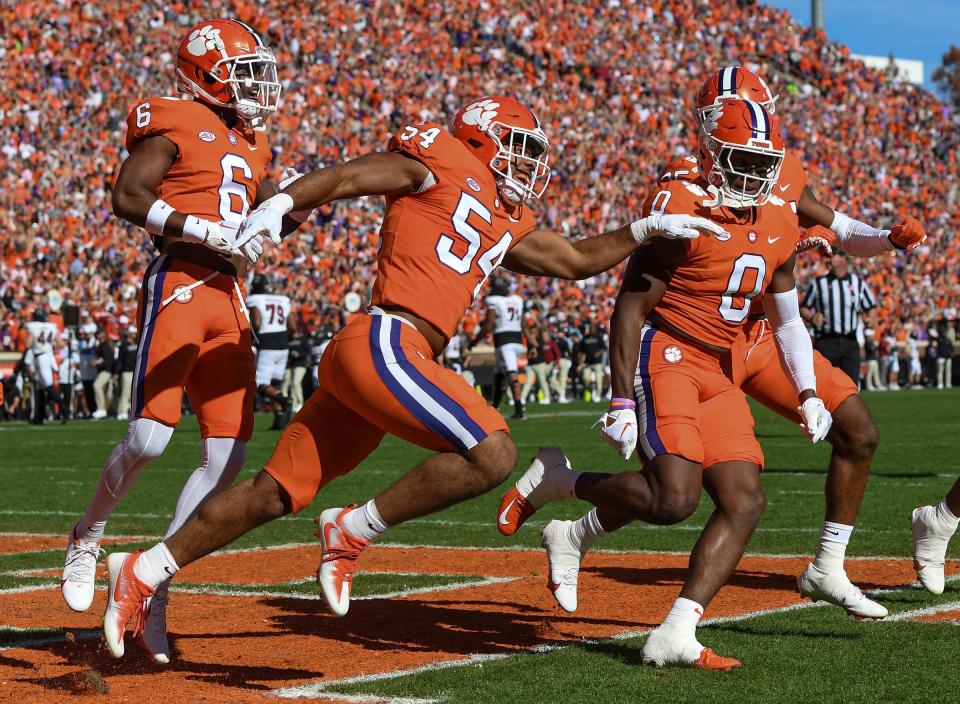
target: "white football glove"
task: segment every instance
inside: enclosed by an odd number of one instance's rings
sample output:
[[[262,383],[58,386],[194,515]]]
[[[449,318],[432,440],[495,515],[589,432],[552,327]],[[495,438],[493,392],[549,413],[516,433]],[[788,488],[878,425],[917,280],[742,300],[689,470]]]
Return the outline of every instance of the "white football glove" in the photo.
[[[816,397],[812,397],[805,400],[798,409],[802,418],[801,429],[810,439],[814,444],[825,438],[831,428],[833,420],[831,414],[825,407],[821,399]]]
[[[281,244],[281,231],[283,217],[289,213],[292,208],[293,202],[292,198],[285,194],[279,193],[264,201],[260,206],[250,213],[240,226],[235,247],[240,249],[257,236],[268,236],[275,245]]]
[[[600,426],[601,437],[609,445],[626,461],[630,458],[636,447],[638,439],[638,426],[636,414],[633,409],[620,409],[606,412],[601,417],[592,427]]]
[[[304,175],[292,167],[286,167],[282,173],[282,180],[278,183],[277,188],[281,191]]]
[[[186,241],[195,242],[203,245],[228,257],[234,254],[234,246],[237,232],[225,223],[209,221],[191,215],[186,217],[181,237]]]
[[[662,237],[668,239],[696,239],[701,233],[730,236],[723,227],[707,219],[684,214],[663,214],[655,213],[631,224],[631,231],[638,245],[642,245],[657,237]]]

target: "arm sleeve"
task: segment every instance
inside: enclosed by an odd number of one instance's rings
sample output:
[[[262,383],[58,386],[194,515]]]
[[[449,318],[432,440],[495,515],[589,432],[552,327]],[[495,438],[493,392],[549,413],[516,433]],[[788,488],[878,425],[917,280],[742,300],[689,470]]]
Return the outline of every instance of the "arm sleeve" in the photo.
[[[816,379],[813,366],[813,350],[809,334],[800,317],[797,293],[796,289],[779,293],[769,293],[764,296],[764,309],[771,324],[783,368],[793,383],[798,395],[803,391],[809,389],[816,391]]]
[[[837,246],[846,253],[860,258],[869,258],[895,249],[888,236],[890,230],[880,230],[860,221],[852,219],[836,210],[830,229],[837,235]]]

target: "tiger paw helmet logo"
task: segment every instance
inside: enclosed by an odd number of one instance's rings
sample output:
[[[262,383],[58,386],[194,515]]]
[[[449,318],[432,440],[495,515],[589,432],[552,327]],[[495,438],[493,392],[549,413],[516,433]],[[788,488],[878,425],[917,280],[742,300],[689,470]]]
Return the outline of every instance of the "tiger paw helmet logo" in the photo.
[[[466,124],[475,125],[482,130],[486,130],[489,126],[491,122],[497,115],[497,109],[501,106],[489,98],[468,105],[461,119]]]
[[[713,132],[718,126],[719,120],[722,115],[723,111],[722,105],[718,105],[705,112],[701,123],[704,133],[711,136]]]
[[[196,30],[190,34],[187,49],[192,56],[203,57],[209,50],[224,46],[220,36],[220,30],[212,27],[212,25],[208,25]]]

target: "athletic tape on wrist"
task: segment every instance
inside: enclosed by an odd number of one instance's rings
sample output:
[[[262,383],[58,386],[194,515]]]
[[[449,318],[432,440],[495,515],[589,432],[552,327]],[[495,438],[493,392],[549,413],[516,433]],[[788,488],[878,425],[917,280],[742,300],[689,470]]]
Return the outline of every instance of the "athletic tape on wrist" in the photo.
[[[649,218],[644,218],[640,220],[632,222],[630,226],[631,234],[638,245],[642,245],[646,242],[648,235]]]
[[[625,398],[612,398],[609,406],[611,410],[619,410],[627,408],[632,409],[636,409],[636,403],[634,400]]]
[[[156,199],[147,213],[145,227],[150,234],[157,235],[162,235],[165,224],[170,215],[175,212],[174,208],[161,199]]]
[[[191,215],[186,217],[182,232],[182,238],[188,240],[204,243],[206,239],[208,222]]]

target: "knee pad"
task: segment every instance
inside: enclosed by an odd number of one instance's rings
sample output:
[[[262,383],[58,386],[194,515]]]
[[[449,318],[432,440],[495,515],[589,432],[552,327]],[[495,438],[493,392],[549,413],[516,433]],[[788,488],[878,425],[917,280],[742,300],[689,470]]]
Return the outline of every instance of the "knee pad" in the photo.
[[[160,458],[173,434],[174,428],[147,418],[139,418],[130,422],[127,435],[124,440],[126,447],[125,452],[136,458],[135,461],[151,461]]]

